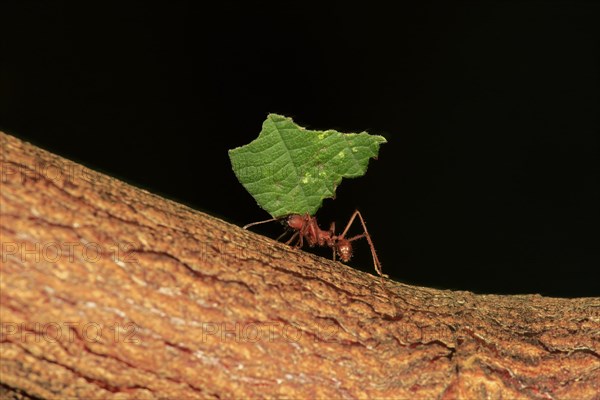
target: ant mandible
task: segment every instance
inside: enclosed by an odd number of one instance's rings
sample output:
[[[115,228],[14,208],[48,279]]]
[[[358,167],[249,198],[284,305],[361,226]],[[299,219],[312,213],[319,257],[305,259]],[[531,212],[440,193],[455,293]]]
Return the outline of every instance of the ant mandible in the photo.
[[[280,217],[248,224],[243,227],[243,230],[255,225],[279,220],[286,218],[286,223],[291,230],[295,231],[286,243],[288,246],[296,239],[295,247],[300,248],[304,245],[304,240],[311,247],[318,246],[331,248],[333,252],[333,260],[336,261],[336,254],[344,262],[348,262],[352,256],[352,242],[365,237],[371,249],[375,270],[380,276],[384,276],[371,237],[368,232],[364,219],[359,211],[355,210],[341,235],[335,235],[335,222],[331,222],[330,229],[326,231],[321,229],[318,225],[316,217],[309,215],[308,213],[304,215],[294,214],[284,217]],[[348,238],[345,236],[357,216],[361,223],[364,233]],[[284,232],[277,240],[281,239],[287,232]]]

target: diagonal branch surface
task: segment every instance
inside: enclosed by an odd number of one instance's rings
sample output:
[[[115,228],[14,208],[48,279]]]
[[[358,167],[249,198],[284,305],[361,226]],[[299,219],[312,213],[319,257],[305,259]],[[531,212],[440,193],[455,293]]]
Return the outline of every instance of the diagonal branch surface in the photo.
[[[0,226],[1,262],[0,279],[0,395],[17,398],[252,398],[275,397],[302,398],[466,398],[597,399],[600,392],[600,298],[560,299],[536,295],[518,296],[477,295],[462,291],[446,291],[410,286],[369,275],[281,244],[94,171],[0,132],[1,155]]]

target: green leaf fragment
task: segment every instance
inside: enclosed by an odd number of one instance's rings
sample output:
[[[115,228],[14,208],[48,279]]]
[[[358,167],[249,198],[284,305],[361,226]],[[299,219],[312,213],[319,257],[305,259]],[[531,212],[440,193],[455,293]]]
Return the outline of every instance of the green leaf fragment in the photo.
[[[255,199],[259,205],[275,218],[291,214],[305,214],[314,215],[321,206],[324,199],[334,197],[336,188],[343,178],[354,178],[364,175],[368,166],[369,159],[377,157],[380,145],[387,142],[384,137],[366,133],[344,134],[333,130],[321,131],[308,130],[297,125],[289,118],[275,114],[269,114],[257,139],[244,146],[229,150],[229,154],[234,172],[241,183]]]

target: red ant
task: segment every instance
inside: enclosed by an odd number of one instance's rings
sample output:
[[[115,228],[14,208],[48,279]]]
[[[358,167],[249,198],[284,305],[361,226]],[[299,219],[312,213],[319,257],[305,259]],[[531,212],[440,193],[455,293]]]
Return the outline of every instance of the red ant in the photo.
[[[310,247],[317,246],[332,248],[334,262],[337,254],[343,262],[348,262],[352,256],[352,242],[359,239],[364,238],[368,241],[371,251],[376,272],[381,276],[386,276],[382,274],[381,264],[378,258],[371,238],[367,230],[365,222],[360,212],[357,209],[353,214],[341,235],[335,235],[335,222],[332,222],[328,231],[321,230],[318,225],[316,217],[308,215],[308,213],[304,215],[294,214],[284,217],[274,218],[245,225],[242,229],[246,229],[252,226],[268,222],[276,221],[285,218],[288,227],[295,231],[286,244],[289,245],[296,239],[295,247],[301,248],[305,240]],[[358,216],[363,228],[364,233],[348,238],[345,237],[347,232],[357,216]],[[277,240],[281,239],[287,232],[284,232]]]

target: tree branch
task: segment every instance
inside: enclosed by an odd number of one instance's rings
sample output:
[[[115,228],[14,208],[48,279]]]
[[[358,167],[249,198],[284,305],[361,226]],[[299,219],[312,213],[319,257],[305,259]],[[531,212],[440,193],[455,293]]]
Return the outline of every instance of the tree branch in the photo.
[[[251,398],[274,397],[303,398],[464,398],[599,399],[600,387],[600,298],[567,299],[547,298],[537,295],[517,296],[475,295],[469,292],[433,290],[385,280],[289,247],[83,167],[0,132],[2,151],[0,206],[1,279],[0,394],[14,398]]]

